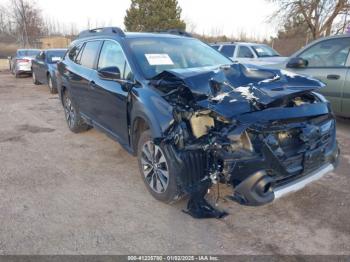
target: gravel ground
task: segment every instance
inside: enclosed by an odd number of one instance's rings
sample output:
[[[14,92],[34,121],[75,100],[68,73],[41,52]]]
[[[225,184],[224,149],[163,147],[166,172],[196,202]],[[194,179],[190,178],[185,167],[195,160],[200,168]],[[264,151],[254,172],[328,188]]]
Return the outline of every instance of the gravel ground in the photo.
[[[186,200],[172,206],[160,203],[153,199],[144,186],[139,174],[136,160],[109,138],[93,129],[81,134],[73,134],[67,129],[62,108],[57,95],[50,95],[46,85],[34,86],[28,77],[16,79],[7,72],[0,72],[0,254],[195,254],[350,254],[350,120],[338,120],[338,137],[342,152],[340,164],[337,170],[302,190],[263,207],[244,207],[230,201],[219,200],[219,205],[231,214],[222,220],[196,220],[180,211],[186,206]]]

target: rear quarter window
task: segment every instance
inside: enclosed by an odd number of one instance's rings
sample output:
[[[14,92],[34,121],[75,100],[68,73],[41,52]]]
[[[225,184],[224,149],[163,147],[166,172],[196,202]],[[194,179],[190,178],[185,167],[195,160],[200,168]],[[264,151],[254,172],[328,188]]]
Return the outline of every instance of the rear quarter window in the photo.
[[[68,53],[68,56],[70,60],[75,62],[80,51],[82,47],[82,44],[78,44],[74,46],[73,46]]]

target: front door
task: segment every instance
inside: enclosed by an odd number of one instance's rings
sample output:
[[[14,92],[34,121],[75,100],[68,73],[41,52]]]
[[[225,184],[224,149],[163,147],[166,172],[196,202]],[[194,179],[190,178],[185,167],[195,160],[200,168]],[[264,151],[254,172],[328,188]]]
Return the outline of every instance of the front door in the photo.
[[[328,98],[335,113],[341,114],[343,110],[342,107],[342,101],[343,91],[348,88],[345,84],[348,71],[347,62],[350,46],[350,38],[333,38],[335,39],[330,39],[319,42],[307,49],[297,56],[309,61],[307,67],[303,68],[288,69],[300,74],[309,75],[318,79],[326,83],[327,87],[319,91]]]
[[[343,87],[342,103],[341,110],[343,115],[347,117],[350,117],[350,70],[348,70],[346,80]]]

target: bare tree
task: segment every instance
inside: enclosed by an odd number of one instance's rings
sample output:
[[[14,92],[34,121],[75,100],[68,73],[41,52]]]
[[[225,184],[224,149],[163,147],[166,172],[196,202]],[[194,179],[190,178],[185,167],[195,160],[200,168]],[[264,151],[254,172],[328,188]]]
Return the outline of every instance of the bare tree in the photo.
[[[189,18],[186,17],[184,20],[186,24],[186,31],[191,33],[195,33],[197,29],[197,25],[194,21]]]
[[[350,0],[268,0],[277,4],[278,10],[272,17],[279,19],[283,23],[290,21],[294,17],[301,17],[307,25],[313,39],[319,38],[321,36],[329,36],[332,32],[332,30],[339,30],[339,21],[343,21],[341,25],[344,29],[348,23],[348,13],[350,9]]]
[[[25,47],[34,44],[38,37],[40,37],[45,31],[45,26],[41,15],[41,11],[36,7],[35,3],[31,2],[27,0],[10,0],[10,4],[8,10],[8,15],[10,22],[14,24],[15,30],[16,36],[17,34],[18,41],[21,45]]]

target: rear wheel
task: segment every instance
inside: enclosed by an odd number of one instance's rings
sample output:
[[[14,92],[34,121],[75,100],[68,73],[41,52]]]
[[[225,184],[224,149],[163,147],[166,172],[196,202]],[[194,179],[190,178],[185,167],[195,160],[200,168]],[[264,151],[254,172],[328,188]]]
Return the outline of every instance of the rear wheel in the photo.
[[[58,88],[54,87],[52,79],[50,75],[47,76],[47,81],[50,93],[52,94],[56,94],[57,93],[57,89]]]
[[[33,82],[35,85],[39,85],[40,84],[38,80],[37,79],[35,72],[33,70],[32,74],[32,78]]]
[[[167,203],[172,203],[180,199],[181,191],[177,184],[176,179],[176,170],[173,166],[172,160],[168,157],[166,153],[160,145],[154,144],[151,134],[150,130],[145,130],[141,135],[139,139],[138,146],[138,160],[141,176],[148,190],[152,195],[155,198],[160,201]]]
[[[63,104],[65,115],[66,120],[69,128],[72,132],[77,133],[85,131],[89,129],[89,125],[87,125],[80,115],[80,114],[76,107],[72,101],[70,96],[68,92],[66,90],[63,95]]]

